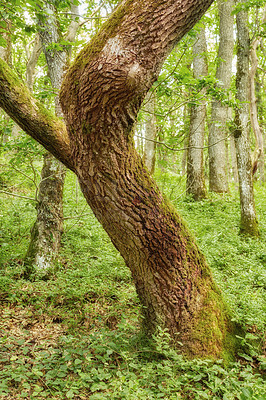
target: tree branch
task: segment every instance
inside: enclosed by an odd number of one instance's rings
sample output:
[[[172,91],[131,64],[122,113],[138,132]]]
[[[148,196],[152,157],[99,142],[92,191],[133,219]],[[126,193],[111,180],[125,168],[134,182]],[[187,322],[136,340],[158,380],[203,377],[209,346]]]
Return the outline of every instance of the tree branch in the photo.
[[[28,89],[8,66],[4,61],[0,59],[0,106],[24,131],[36,140],[68,167],[73,170],[73,165],[71,157],[71,152],[69,139],[65,124],[61,120],[57,118],[49,111],[37,100],[33,97]]]
[[[190,146],[178,149],[174,147],[172,147],[161,141],[151,139],[147,139],[146,137],[139,135],[135,134],[134,136],[144,139],[147,141],[153,142],[159,145],[162,145],[168,149],[172,151],[174,151],[178,152],[187,150],[191,149],[195,149],[202,150],[210,148],[223,141],[224,141],[229,138],[232,134],[231,132],[229,135],[221,139],[210,145],[200,147],[198,146]]]
[[[5,192],[7,191],[0,190],[0,193],[2,193],[10,196],[17,197],[29,200],[36,202],[38,201],[36,199],[25,196],[15,194],[10,192]]]

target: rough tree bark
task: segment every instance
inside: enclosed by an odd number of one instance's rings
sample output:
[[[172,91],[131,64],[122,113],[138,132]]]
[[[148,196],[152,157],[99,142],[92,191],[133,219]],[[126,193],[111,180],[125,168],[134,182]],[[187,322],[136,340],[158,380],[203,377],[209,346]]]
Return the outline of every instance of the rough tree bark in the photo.
[[[226,142],[225,138],[228,131],[226,124],[228,120],[228,106],[222,104],[222,102],[218,100],[213,100],[212,105],[211,120],[209,136],[209,187],[211,191],[221,193],[228,192],[227,164],[226,149]],[[220,21],[219,28],[219,36],[220,38],[218,54],[218,61],[216,73],[217,85],[220,89],[229,90],[232,71],[232,64],[234,45],[234,16],[232,15],[234,0],[219,0],[218,4],[219,10],[219,17]]]
[[[28,55],[28,60],[26,68],[26,82],[27,86],[32,93],[33,93],[36,66],[40,55],[42,51],[42,48],[39,34],[37,33],[35,37],[32,51],[29,55],[29,53],[28,49],[26,49],[27,57]]]
[[[155,158],[156,142],[155,144],[157,130],[156,123],[155,109],[156,101],[156,92],[152,91],[146,96],[145,109],[146,113],[145,126],[145,142],[143,159],[148,171],[152,174],[154,173],[155,165]]]
[[[206,124],[206,101],[205,97],[206,91],[203,87],[200,93],[201,98],[197,104],[191,105],[190,110],[190,120],[189,135],[187,157],[187,171],[186,190],[187,194],[191,194],[196,201],[206,198],[207,194],[206,190],[204,174],[204,166],[203,155],[204,139]],[[205,28],[201,27],[197,35],[196,41],[193,47],[193,72],[196,79],[206,76],[208,72],[207,57],[207,46],[205,32]]]
[[[1,33],[2,38],[5,40],[6,46],[2,47],[1,45],[0,47],[0,58],[3,59],[10,67],[12,64],[12,55],[11,48],[12,50],[11,34],[11,30],[12,30],[10,21],[5,21],[4,27],[0,21],[0,27],[3,31]]]
[[[232,326],[220,292],[215,285],[205,259],[179,215],[161,194],[134,148],[132,127],[143,99],[157,77],[164,60],[173,47],[204,13],[212,1],[200,0],[177,1],[173,0],[144,0],[140,3],[132,0],[124,0],[89,45],[84,48],[66,75],[61,92],[61,100],[68,129],[67,138],[56,129],[53,133],[54,138],[48,143],[44,128],[39,128],[37,132],[32,130],[33,119],[45,120],[50,136],[52,127],[58,124],[41,113],[25,118],[24,113],[37,106],[36,100],[31,99],[24,93],[26,105],[17,104],[17,96],[22,96],[13,75],[0,62],[0,105],[34,136],[76,173],[83,192],[90,206],[131,270],[138,294],[142,303],[147,327],[153,332],[158,325],[168,330],[174,342],[183,342],[183,351],[189,356],[220,357],[230,350]],[[66,147],[66,151],[62,151],[59,142]]]
[[[259,235],[258,223],[256,215],[253,188],[253,184],[252,165],[249,138],[250,129],[249,116],[249,106],[248,102],[249,98],[248,92],[249,88],[249,51],[250,43],[248,25],[248,13],[244,10],[240,10],[236,16],[237,24],[237,62],[236,85],[237,92],[236,97],[240,104],[235,110],[235,129],[234,134],[237,160],[239,184],[241,211],[240,232],[248,235],[255,236]],[[244,3],[246,0],[240,0],[240,3]]]
[[[261,41],[261,37],[256,37],[251,44],[250,57],[251,61],[250,76],[250,108],[251,124],[255,139],[256,146],[252,158],[252,164],[253,176],[258,169],[259,173],[260,181],[265,182],[264,164],[265,160],[264,151],[264,146],[263,133],[258,120],[257,100],[256,95],[255,81],[256,73],[258,66],[258,62],[257,49]],[[263,12],[262,23],[266,23],[266,6]]]
[[[32,228],[30,242],[25,259],[26,264],[29,270],[37,271],[46,275],[51,271],[58,256],[63,230],[63,189],[66,171],[65,166],[50,153],[45,153],[43,160],[43,166],[41,174],[41,181],[39,187],[37,208],[37,218]],[[43,11],[48,13],[49,17],[38,21],[40,41],[34,44],[41,46],[45,55],[52,87],[58,92],[61,86],[64,72],[68,63],[70,49],[62,46],[60,50],[56,50],[51,46],[55,43],[59,43],[62,39],[62,34],[59,29],[55,8],[52,4],[46,3]],[[75,18],[72,18],[67,39],[74,40],[78,25]],[[54,98],[55,104],[55,114],[63,119],[63,113],[59,101],[58,93]],[[33,53],[29,65],[32,71],[35,58]],[[78,15],[78,10],[77,6],[72,6],[72,14]],[[32,79],[27,79],[32,86]]]
[[[11,68],[12,64],[12,52],[11,31],[11,25],[9,22],[3,26],[0,20],[0,28],[4,30],[1,32],[1,36],[5,41],[6,46],[0,46],[0,59],[4,60]],[[8,139],[8,135],[1,130],[0,131],[0,143],[3,144],[7,142],[9,138]],[[7,125],[9,120],[9,116],[5,114],[2,116],[2,112],[1,111],[0,118],[2,117],[6,125]]]
[[[231,159],[232,177],[235,189],[236,190],[238,190],[238,176],[237,161],[235,145],[235,141],[233,136],[231,134],[230,139],[230,153]]]

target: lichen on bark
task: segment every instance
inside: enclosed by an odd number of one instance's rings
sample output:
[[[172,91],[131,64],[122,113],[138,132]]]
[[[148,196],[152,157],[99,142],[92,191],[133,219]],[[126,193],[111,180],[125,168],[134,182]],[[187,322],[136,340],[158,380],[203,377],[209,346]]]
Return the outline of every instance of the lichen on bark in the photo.
[[[237,34],[238,46],[237,50],[236,97],[239,103],[235,110],[235,128],[234,135],[236,151],[238,171],[240,199],[241,212],[240,229],[240,234],[256,237],[260,235],[256,213],[254,196],[253,183],[252,166],[250,145],[249,134],[250,134],[248,94],[249,80],[249,59],[250,43],[248,25],[248,13],[244,10],[240,10],[236,16],[237,26]]]

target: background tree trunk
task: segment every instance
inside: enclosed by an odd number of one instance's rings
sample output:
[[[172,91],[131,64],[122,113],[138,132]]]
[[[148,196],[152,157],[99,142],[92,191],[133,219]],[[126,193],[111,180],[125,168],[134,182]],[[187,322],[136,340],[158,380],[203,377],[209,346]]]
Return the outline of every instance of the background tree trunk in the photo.
[[[236,190],[238,190],[238,177],[237,162],[235,145],[235,141],[233,136],[230,136],[230,152],[231,158],[232,176],[235,189]]]
[[[39,188],[37,211],[37,218],[31,230],[31,239],[25,259],[27,264],[33,266],[36,271],[44,273],[50,270],[54,263],[55,258],[59,252],[61,236],[63,231],[63,223],[62,204],[63,188],[65,172],[61,175],[61,170],[59,162],[48,152],[44,157],[44,162],[41,175],[41,181]]]
[[[11,22],[9,21],[5,21],[5,24],[1,26],[1,21],[0,23],[1,31],[1,35],[4,40],[5,40],[6,44],[6,46],[4,47],[0,46],[0,58],[3,59],[10,67],[12,64],[12,52],[11,29]]]
[[[33,93],[34,85],[35,72],[37,63],[40,55],[42,51],[42,45],[40,39],[40,35],[37,33],[34,40],[33,50],[32,50],[31,54],[27,54],[28,56],[28,60],[26,68],[26,82],[27,86],[32,93]]]
[[[155,165],[155,158],[156,142],[155,144],[157,130],[156,121],[155,111],[156,101],[156,94],[153,90],[147,94],[145,105],[146,116],[145,121],[145,142],[143,160],[149,171],[152,175],[154,173]]]
[[[9,22],[3,26],[1,26],[1,21],[0,24],[0,28],[3,29],[3,33],[2,31],[1,34],[3,38],[6,42],[6,46],[4,47],[0,46],[0,59],[4,60],[11,68],[12,66],[12,47],[11,34],[10,29],[11,31],[11,26],[10,22]],[[9,139],[9,135],[1,131],[0,134],[0,143],[2,144],[6,143]],[[2,119],[6,121],[6,124],[8,124],[9,117],[8,115],[4,115]],[[14,123],[13,128],[15,125]]]
[[[261,37],[256,37],[253,41],[251,45],[250,56],[251,61],[250,76],[250,108],[251,124],[255,139],[256,146],[253,155],[252,160],[252,164],[253,176],[258,169],[259,172],[259,178],[261,182],[265,182],[264,165],[265,160],[264,151],[264,143],[262,130],[259,123],[258,118],[256,90],[255,80],[258,64],[257,49],[261,41]],[[266,23],[266,8],[265,6],[262,18],[262,23]]]
[[[237,39],[238,43],[237,52],[237,63],[236,86],[237,92],[236,96],[240,103],[235,112],[235,130],[234,134],[238,168],[239,184],[241,211],[240,232],[246,234],[253,236],[259,236],[259,231],[255,208],[253,188],[252,165],[251,158],[249,136],[250,131],[249,118],[249,106],[248,102],[249,98],[248,94],[249,86],[249,49],[250,45],[248,25],[248,12],[243,10],[237,13]],[[246,1],[242,0],[240,2],[244,3]]]
[[[209,135],[209,187],[211,191],[221,193],[228,192],[227,164],[226,149],[226,134],[228,131],[227,125],[228,117],[228,106],[224,105],[218,100],[213,100],[212,104],[211,121]],[[229,89],[232,71],[232,64],[234,45],[234,18],[232,14],[234,2],[234,0],[219,0],[218,4],[219,10],[219,17],[220,21],[219,30],[219,38],[220,38],[218,54],[218,61],[216,73],[217,85],[225,90]]]
[[[26,264],[30,265],[37,271],[47,274],[52,268],[60,250],[61,236],[63,232],[63,189],[66,170],[65,166],[53,156],[47,152],[44,157],[44,161],[41,176],[42,180],[39,186],[37,209],[37,219],[31,231],[31,237],[29,247],[25,259]],[[41,40],[41,44],[45,55],[52,87],[59,92],[62,82],[64,70],[67,67],[69,55],[69,49],[62,47],[62,50],[56,50],[50,47],[55,43],[60,43],[62,37],[55,14],[55,8],[50,4],[46,2],[46,9],[49,13],[49,18],[43,20],[39,20],[39,32]],[[63,119],[63,115],[57,94],[55,97],[55,111],[57,116]],[[71,32],[71,38],[74,40],[78,25],[74,17],[70,26]],[[78,15],[78,10],[76,6],[72,6],[72,14]],[[37,57],[32,56],[29,65],[32,72],[33,60]],[[33,85],[33,80],[28,77],[28,81]],[[70,29],[68,35],[70,40]]]
[[[201,99],[195,104],[191,105],[190,110],[190,121],[189,136],[187,158],[187,173],[186,190],[187,194],[191,194],[195,200],[200,200],[207,197],[204,174],[204,165],[203,156],[204,138],[206,126],[206,100],[205,98],[206,90],[202,89],[200,93]],[[207,58],[207,48],[205,32],[205,28],[201,28],[197,35],[196,41],[193,47],[193,53],[194,57],[193,62],[193,70],[195,78],[198,79],[207,75],[208,71]]]

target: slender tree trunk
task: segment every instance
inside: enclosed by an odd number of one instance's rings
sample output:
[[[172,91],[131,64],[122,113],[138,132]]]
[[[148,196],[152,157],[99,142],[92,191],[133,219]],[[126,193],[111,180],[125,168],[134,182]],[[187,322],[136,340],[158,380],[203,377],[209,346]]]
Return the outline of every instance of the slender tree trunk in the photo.
[[[252,165],[253,175],[258,169],[259,173],[260,181],[263,182],[265,181],[264,166],[265,159],[264,152],[264,143],[262,130],[259,124],[258,117],[257,103],[255,81],[256,73],[258,66],[257,49],[261,41],[261,37],[256,37],[253,41],[251,45],[250,58],[251,58],[250,79],[250,106],[251,124],[255,139],[256,147],[253,153],[252,161]],[[266,8],[265,6],[262,19],[262,23],[266,23]]]
[[[237,13],[237,38],[238,42],[237,55],[237,62],[236,85],[237,92],[236,96],[240,104],[235,111],[235,130],[234,134],[238,169],[241,212],[240,232],[248,235],[255,236],[259,235],[258,223],[256,215],[253,188],[252,166],[250,150],[249,133],[250,133],[248,96],[249,86],[249,49],[250,43],[248,25],[248,12],[243,10]],[[244,3],[244,0],[239,1]]]
[[[1,34],[6,43],[5,47],[0,46],[0,59],[4,60],[11,68],[12,66],[12,44],[10,30],[11,32],[11,24],[8,20],[7,24],[2,25],[0,20],[0,27],[2,31]],[[7,142],[8,142],[10,135],[3,131],[1,131],[0,138],[0,143],[3,144]],[[10,120],[9,116],[5,114],[3,117],[4,125],[8,125],[9,120]],[[14,122],[13,128],[16,124]]]
[[[265,142],[266,122],[264,116],[266,114],[264,101],[263,100],[264,89],[265,87],[264,81],[265,75],[264,77],[264,72],[259,69],[257,69],[255,82],[256,92],[256,96],[257,100],[256,105],[257,103],[258,114],[259,124],[261,128],[263,133],[263,138],[264,148],[265,150]],[[262,41],[262,47],[261,45],[262,49],[264,45]]]
[[[152,174],[154,173],[155,165],[155,158],[156,142],[155,144],[157,130],[156,121],[155,111],[156,99],[156,94],[152,90],[146,98],[145,108],[146,112],[145,131],[145,139],[144,154],[143,158],[144,162],[147,167],[148,171]]]
[[[34,41],[33,49],[31,53],[32,54],[28,54],[27,47],[26,48],[26,53],[28,58],[28,60],[26,68],[26,82],[27,86],[31,92],[33,92],[33,88],[35,76],[35,72],[36,66],[37,63],[42,50],[41,47],[40,39],[39,34],[36,34]],[[19,137],[20,132],[20,128],[15,122],[14,125],[12,129],[12,137],[17,138]]]
[[[235,142],[234,137],[230,136],[230,152],[231,158],[232,174],[234,186],[237,191],[238,188],[238,178],[237,161],[236,155]]]
[[[45,273],[54,265],[54,260],[60,249],[60,242],[63,229],[62,199],[63,193],[63,188],[65,172],[60,176],[61,171],[59,162],[48,152],[44,157],[44,162],[41,175],[41,182],[39,186],[39,190],[37,212],[37,218],[31,231],[31,239],[25,259],[26,263],[33,266],[34,270]]]
[[[209,136],[209,187],[211,191],[221,193],[228,192],[227,164],[226,149],[226,133],[229,131],[226,125],[228,120],[228,107],[224,105],[218,100],[214,100],[212,103],[212,108],[210,129]],[[218,54],[218,61],[216,73],[217,83],[218,87],[225,90],[229,89],[232,71],[232,64],[234,45],[234,18],[232,14],[234,2],[234,0],[219,0],[218,4],[219,10],[220,25],[219,26],[219,36],[220,38]]]
[[[12,51],[11,31],[11,22],[9,21],[5,21],[4,27],[1,23],[1,21],[0,20],[1,35],[4,40],[5,40],[6,44],[4,47],[0,46],[0,58],[3,59],[10,67],[12,64],[12,54],[11,49]]]
[[[182,157],[181,165],[182,171],[182,176],[186,176],[187,170],[187,151],[189,136],[189,134],[185,134],[184,136],[183,145],[185,149],[183,152]],[[190,124],[189,123],[189,108],[187,100],[184,105],[183,108],[183,114],[184,132],[188,132]],[[184,94],[186,101],[189,95],[189,94],[190,93],[186,92]]]
[[[136,123],[132,129],[134,130],[134,135],[136,138],[136,148],[139,154],[143,157],[144,152],[143,147],[143,137],[142,135],[143,125],[142,123],[138,124]]]
[[[190,122],[189,139],[187,157],[187,175],[186,188],[187,194],[191,194],[196,201],[200,200],[207,197],[205,184],[204,171],[203,151],[204,143],[204,138],[206,126],[206,100],[205,98],[206,90],[202,89],[200,93],[201,98],[196,105],[192,105],[190,109]],[[205,28],[201,28],[197,36],[196,42],[193,47],[193,53],[194,57],[193,62],[193,70],[195,78],[198,79],[207,75],[208,71],[207,60],[207,48],[205,32]]]
[[[60,250],[61,236],[63,232],[63,188],[66,171],[65,166],[53,156],[47,152],[44,157],[43,166],[41,175],[42,179],[39,188],[37,208],[37,219],[31,231],[31,239],[25,260],[28,265],[33,266],[35,270],[47,274],[52,268]],[[59,51],[50,48],[53,43],[59,43],[62,38],[62,35],[58,28],[58,24],[55,15],[55,9],[51,4],[47,3],[46,8],[49,12],[49,19],[43,21],[39,21],[40,28],[39,32],[41,41],[35,41],[36,51],[38,51],[38,46],[42,46],[45,55],[52,87],[59,92],[61,86],[64,71],[68,63],[69,53],[69,49],[63,48]],[[31,77],[34,70],[34,61],[37,62],[37,58],[33,54],[28,64],[30,73],[27,80],[30,86],[33,87],[33,80]],[[59,101],[58,94],[55,98],[55,111],[57,116],[63,119],[63,115]],[[68,33],[68,39],[74,40],[77,28],[75,20],[73,22]],[[73,11],[77,15],[77,6]]]
[[[33,88],[34,84],[35,76],[36,65],[38,61],[40,55],[42,51],[42,45],[40,39],[40,35],[37,33],[34,40],[33,50],[32,50],[31,54],[28,55],[28,60],[26,70],[26,83],[30,91],[33,92]]]

